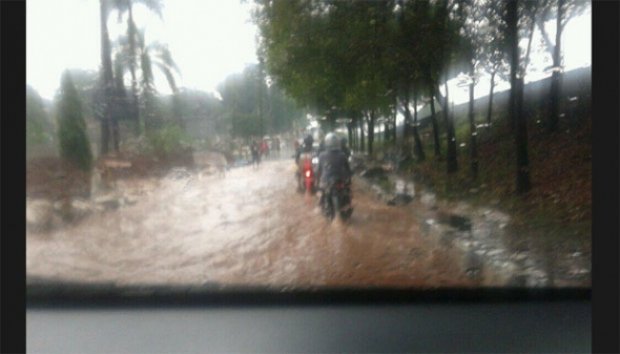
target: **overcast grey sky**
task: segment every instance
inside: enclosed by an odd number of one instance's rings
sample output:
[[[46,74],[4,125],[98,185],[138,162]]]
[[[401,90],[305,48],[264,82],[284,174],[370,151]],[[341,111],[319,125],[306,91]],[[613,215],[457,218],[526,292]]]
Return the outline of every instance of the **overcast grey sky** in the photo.
[[[139,27],[146,27],[146,42],[157,40],[168,44],[174,58],[180,68],[182,75],[179,79],[179,86],[211,91],[230,74],[241,71],[249,63],[256,63],[256,40],[257,30],[250,20],[250,2],[243,4],[238,0],[164,0],[163,20],[145,10],[141,5],[135,7],[135,20]],[[62,71],[68,68],[98,70],[100,60],[99,0],[28,0],[27,5],[27,83],[36,89],[44,98],[52,99],[59,86]],[[591,65],[591,13],[587,10],[583,15],[569,22],[563,36],[563,48],[566,70]],[[550,65],[548,53],[535,48],[532,54],[531,69],[526,77],[528,81],[544,78],[543,68]],[[110,17],[109,27],[112,41],[125,30],[125,23],[117,24],[117,17],[114,12]],[[466,89],[454,87],[452,96],[456,104],[467,99]],[[156,72],[156,86],[160,93],[169,93],[164,76]],[[486,94],[489,88],[488,79],[483,76],[476,88],[477,96]],[[552,39],[555,32],[553,23],[549,23],[548,29]],[[533,43],[539,43],[541,35],[537,31]],[[507,88],[506,84],[497,89]]]
[[[135,6],[134,18],[138,26],[146,28],[146,42],[157,40],[168,44],[173,56],[181,71],[180,86],[195,88],[207,91],[213,90],[228,74],[241,71],[247,63],[257,63],[255,38],[257,29],[250,21],[249,4],[241,4],[238,0],[164,0],[163,21],[140,5]],[[52,98],[59,85],[62,71],[67,68],[77,68],[97,70],[101,62],[100,52],[99,0],[28,0],[27,5],[27,83],[34,87],[43,97]],[[125,30],[125,23],[118,24],[116,13],[112,13],[109,23],[110,35],[112,41]],[[156,72],[156,86],[160,92],[168,93],[165,77]]]

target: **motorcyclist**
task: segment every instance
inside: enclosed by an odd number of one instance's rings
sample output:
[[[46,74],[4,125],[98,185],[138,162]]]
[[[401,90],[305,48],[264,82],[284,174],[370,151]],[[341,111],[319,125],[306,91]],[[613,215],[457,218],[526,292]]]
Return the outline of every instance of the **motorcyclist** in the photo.
[[[313,144],[314,140],[311,134],[309,134],[304,138],[304,142],[303,143],[305,151],[307,152],[311,151]]]
[[[296,151],[295,160],[297,164],[299,163],[300,155],[303,153],[310,153],[312,152],[313,144],[314,140],[311,134],[308,134],[303,140],[303,142]]]
[[[301,191],[303,190],[302,183],[303,185],[302,177],[304,168],[310,168],[311,164],[313,145],[313,138],[311,134],[308,134],[303,140],[302,144],[297,151],[295,156],[295,160],[297,165],[297,170],[295,176],[298,182],[298,190]],[[304,160],[300,162],[302,154],[305,154]]]
[[[319,189],[322,191],[319,203],[322,205],[325,194],[333,184],[339,181],[345,182],[348,186],[352,175],[346,154],[341,149],[341,139],[334,133],[328,133],[324,140],[325,144],[325,150],[319,156],[319,162],[317,174],[319,181]]]

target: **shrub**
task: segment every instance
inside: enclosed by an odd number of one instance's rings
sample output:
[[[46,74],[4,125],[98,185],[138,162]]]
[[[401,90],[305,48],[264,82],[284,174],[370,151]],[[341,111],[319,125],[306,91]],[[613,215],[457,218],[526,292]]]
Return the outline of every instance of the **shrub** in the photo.
[[[147,134],[148,143],[152,153],[161,158],[168,158],[184,151],[191,147],[191,139],[182,128],[175,124],[167,124],[162,127]]]

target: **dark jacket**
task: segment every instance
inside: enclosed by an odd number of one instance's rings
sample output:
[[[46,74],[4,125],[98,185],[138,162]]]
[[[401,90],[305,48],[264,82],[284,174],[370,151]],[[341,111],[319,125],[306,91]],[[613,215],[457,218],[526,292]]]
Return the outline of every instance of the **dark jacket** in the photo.
[[[320,179],[320,185],[322,189],[332,184],[337,181],[348,181],[351,177],[352,173],[348,161],[347,157],[341,150],[329,150],[322,152],[319,156],[319,164],[317,173]]]
[[[306,150],[307,151],[312,149],[313,144],[314,140],[312,136],[310,135],[309,135],[303,139],[303,145]]]
[[[295,162],[298,163],[299,163],[300,155],[303,153],[312,153],[312,145],[304,145],[306,144],[302,145],[296,150],[295,155]]]

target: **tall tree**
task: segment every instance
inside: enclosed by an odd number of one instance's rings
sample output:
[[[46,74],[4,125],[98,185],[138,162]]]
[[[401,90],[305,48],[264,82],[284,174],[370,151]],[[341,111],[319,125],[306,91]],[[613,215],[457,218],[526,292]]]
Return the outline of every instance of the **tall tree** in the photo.
[[[542,12],[541,16],[537,18],[537,24],[542,34],[546,47],[552,58],[552,70],[551,85],[548,104],[548,116],[547,127],[550,132],[557,131],[559,119],[559,112],[562,71],[562,55],[561,44],[562,34],[568,22],[573,18],[582,13],[588,6],[589,2],[581,0],[543,0],[540,5],[542,8]],[[545,22],[550,19],[555,19],[555,41],[551,41],[548,33],[545,27]]]
[[[111,47],[107,23],[110,10],[108,0],[100,0],[100,21],[101,43],[101,58],[102,62],[101,75],[101,83],[103,87],[104,95],[104,100],[103,111],[100,118],[101,128],[101,154],[106,155],[109,150],[109,145],[110,130],[111,126],[115,150],[118,150],[118,128],[117,123],[112,121],[112,103],[114,88],[111,55]]]
[[[484,5],[481,8],[485,20],[483,20],[484,24],[481,28],[481,34],[482,45],[484,49],[481,53],[481,61],[484,66],[486,72],[490,74],[490,88],[486,119],[487,125],[490,125],[492,120],[494,92],[496,85],[496,76],[505,81],[509,81],[508,75],[509,67],[506,58],[507,51],[506,46],[504,16],[502,12],[502,5],[494,1],[489,1]]]
[[[58,139],[60,146],[60,154],[62,158],[72,163],[80,169],[88,171],[92,165],[92,155],[86,131],[86,125],[82,113],[82,104],[79,98],[79,95],[73,83],[69,72],[65,71],[62,78],[60,98],[58,113]]]
[[[113,60],[114,72],[114,81],[113,104],[113,108],[112,113],[116,121],[125,120],[131,114],[127,91],[125,87],[124,78],[125,69],[123,63],[124,59],[121,53],[116,52],[114,62]]]
[[[405,18],[410,20],[415,24],[407,26],[408,31],[414,31],[415,48],[410,53],[413,57],[419,70],[419,84],[428,95],[431,113],[430,117],[433,131],[433,138],[434,154],[435,158],[440,158],[441,152],[440,129],[435,109],[435,101],[437,88],[440,84],[440,75],[443,68],[443,63],[439,59],[443,51],[443,45],[436,45],[443,42],[443,20],[448,20],[440,16],[446,15],[438,10],[439,3],[433,3],[425,0],[415,1],[408,1],[404,3],[404,10],[406,14],[412,12],[412,14]]]
[[[454,126],[454,118],[450,113],[450,105],[448,85],[448,81],[454,76],[457,71],[456,65],[459,61],[459,56],[463,54],[459,47],[459,38],[458,30],[461,26],[456,21],[452,20],[455,9],[460,11],[459,1],[455,1],[443,0],[436,5],[434,24],[432,27],[432,35],[438,42],[436,59],[440,66],[439,72],[442,72],[442,80],[445,91],[445,97],[442,96],[437,86],[434,94],[440,99],[442,106],[444,121],[446,128],[447,151],[446,160],[446,169],[448,174],[454,173],[458,170],[458,166],[455,129]]]
[[[518,75],[520,71],[519,26],[519,0],[509,0],[506,5],[506,36],[509,44],[510,52],[510,63],[511,69],[510,73],[511,91],[511,111],[512,121],[515,122],[515,142],[517,155],[516,190],[518,194],[523,194],[527,192],[531,189],[527,143],[527,130],[526,121],[523,112],[523,77]]]
[[[278,133],[292,129],[294,120],[299,120],[303,115],[293,100],[284,94],[277,81],[268,86],[260,72],[258,65],[250,65],[241,73],[230,75],[217,87],[222,99],[223,116],[225,120],[230,122],[231,134],[237,137],[259,136],[265,133]],[[270,107],[265,113],[261,132],[260,109]],[[260,98],[260,94],[268,91],[270,93]]]
[[[468,118],[470,130],[470,139],[469,143],[470,159],[470,174],[473,180],[477,179],[479,166],[477,146],[477,129],[475,120],[474,99],[474,89],[477,82],[477,69],[480,65],[485,44],[484,41],[483,30],[485,18],[481,1],[471,0],[462,2],[458,14],[462,25],[460,33],[463,40],[463,48],[466,60],[467,76],[466,83],[468,83],[469,89]]]
[[[415,154],[419,160],[424,160],[425,156],[419,134],[419,130],[417,126],[417,113],[412,123],[409,106],[411,93],[413,90],[414,106],[414,111],[417,112],[417,104],[418,94],[425,85],[423,78],[423,66],[429,59],[424,45],[425,35],[424,29],[427,25],[428,7],[428,1],[408,1],[398,0],[397,22],[395,40],[393,46],[397,48],[395,51],[396,65],[394,72],[400,93],[404,100],[405,110],[404,139],[407,143],[413,135]],[[435,152],[438,156],[438,141],[435,141],[436,148]]]

